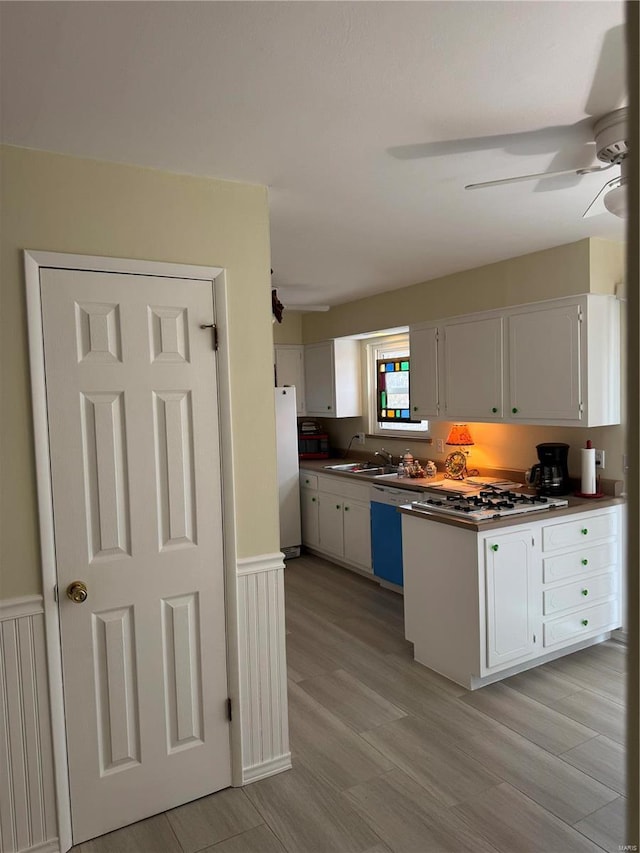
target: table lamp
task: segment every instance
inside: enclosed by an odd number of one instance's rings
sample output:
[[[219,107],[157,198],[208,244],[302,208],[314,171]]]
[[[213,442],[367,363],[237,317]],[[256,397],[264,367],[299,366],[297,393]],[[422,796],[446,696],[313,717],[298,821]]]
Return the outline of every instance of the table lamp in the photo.
[[[448,455],[445,461],[445,477],[450,479],[461,480],[467,476],[467,454],[463,451],[459,450],[455,450]],[[459,424],[452,426],[446,441],[448,446],[465,447],[472,446],[474,442],[466,424]]]

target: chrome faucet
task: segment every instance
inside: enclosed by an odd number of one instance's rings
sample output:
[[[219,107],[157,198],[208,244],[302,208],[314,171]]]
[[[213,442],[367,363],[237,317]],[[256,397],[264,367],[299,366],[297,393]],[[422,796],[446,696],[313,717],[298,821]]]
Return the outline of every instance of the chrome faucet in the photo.
[[[380,451],[376,451],[374,455],[377,456],[382,457],[389,465],[393,465],[393,455],[389,452],[382,448],[381,447]]]

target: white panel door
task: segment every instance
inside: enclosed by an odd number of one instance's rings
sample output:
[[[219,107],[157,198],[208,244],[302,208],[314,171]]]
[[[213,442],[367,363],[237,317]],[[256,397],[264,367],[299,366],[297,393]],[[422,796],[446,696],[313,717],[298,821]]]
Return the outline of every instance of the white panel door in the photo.
[[[45,269],[41,278],[46,376],[73,838],[74,844],[230,785],[231,777],[227,693],[221,498],[215,355],[210,331],[199,327],[213,322],[212,282],[136,275]],[[86,584],[87,600],[75,603],[66,594],[74,580]]]

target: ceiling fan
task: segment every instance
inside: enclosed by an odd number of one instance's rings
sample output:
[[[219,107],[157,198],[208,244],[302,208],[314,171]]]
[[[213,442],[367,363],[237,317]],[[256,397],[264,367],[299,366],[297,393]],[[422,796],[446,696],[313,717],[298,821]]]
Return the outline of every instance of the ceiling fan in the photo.
[[[469,184],[464,187],[469,190],[564,175],[576,175],[580,177],[588,174],[607,171],[615,166],[620,165],[620,174],[605,183],[584,212],[583,217],[589,216],[597,201],[604,192],[603,202],[608,211],[622,218],[626,216],[627,205],[626,200],[628,177],[628,160],[629,148],[627,136],[627,108],[621,108],[604,115],[593,124],[593,132],[597,159],[606,164],[583,168],[537,173],[490,181]]]
[[[621,173],[605,183],[582,215],[591,216],[601,211],[596,203],[602,196],[606,209],[620,217],[626,216],[626,197],[628,177],[628,159],[627,108],[622,106],[626,101],[626,49],[624,24],[609,29],[604,35],[593,81],[584,111],[587,117],[572,125],[544,127],[515,133],[396,146],[388,150],[390,154],[399,159],[448,156],[487,150],[501,149],[507,153],[518,156],[554,154],[549,171],[469,184],[464,189],[476,189],[538,179],[536,191],[543,192],[573,186],[585,175],[608,170],[619,165]],[[593,159],[594,142],[596,158],[606,165],[588,165]],[[576,167],[567,169],[567,163],[576,162]],[[581,158],[585,167],[576,168]]]

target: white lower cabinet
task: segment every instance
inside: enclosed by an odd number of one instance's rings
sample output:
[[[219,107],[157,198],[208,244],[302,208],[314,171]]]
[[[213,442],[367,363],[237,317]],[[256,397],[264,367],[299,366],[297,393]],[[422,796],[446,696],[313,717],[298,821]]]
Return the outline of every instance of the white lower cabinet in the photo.
[[[327,492],[318,495],[319,503],[319,540],[318,547],[324,552],[335,556],[342,557],[344,553],[344,509],[341,496]]]
[[[344,505],[343,523],[344,527],[343,543],[344,547],[343,555],[345,560],[371,573],[372,570],[370,520],[370,504],[349,500]]]
[[[485,532],[466,529],[412,514],[403,513],[405,637],[413,643],[415,659],[470,690],[598,641],[621,624],[620,595],[620,506],[611,507],[538,520]]]
[[[302,543],[308,547],[315,548],[319,547],[319,505],[317,489],[302,488],[300,491],[301,501],[301,515]]]
[[[530,528],[519,529],[515,532],[484,538],[484,548],[486,603],[487,666],[492,667],[525,659],[535,654],[536,594],[533,561],[533,536]]]
[[[363,485],[337,476],[316,475],[301,469],[302,542],[305,546],[345,565],[372,574],[370,519],[370,489],[368,485]]]

